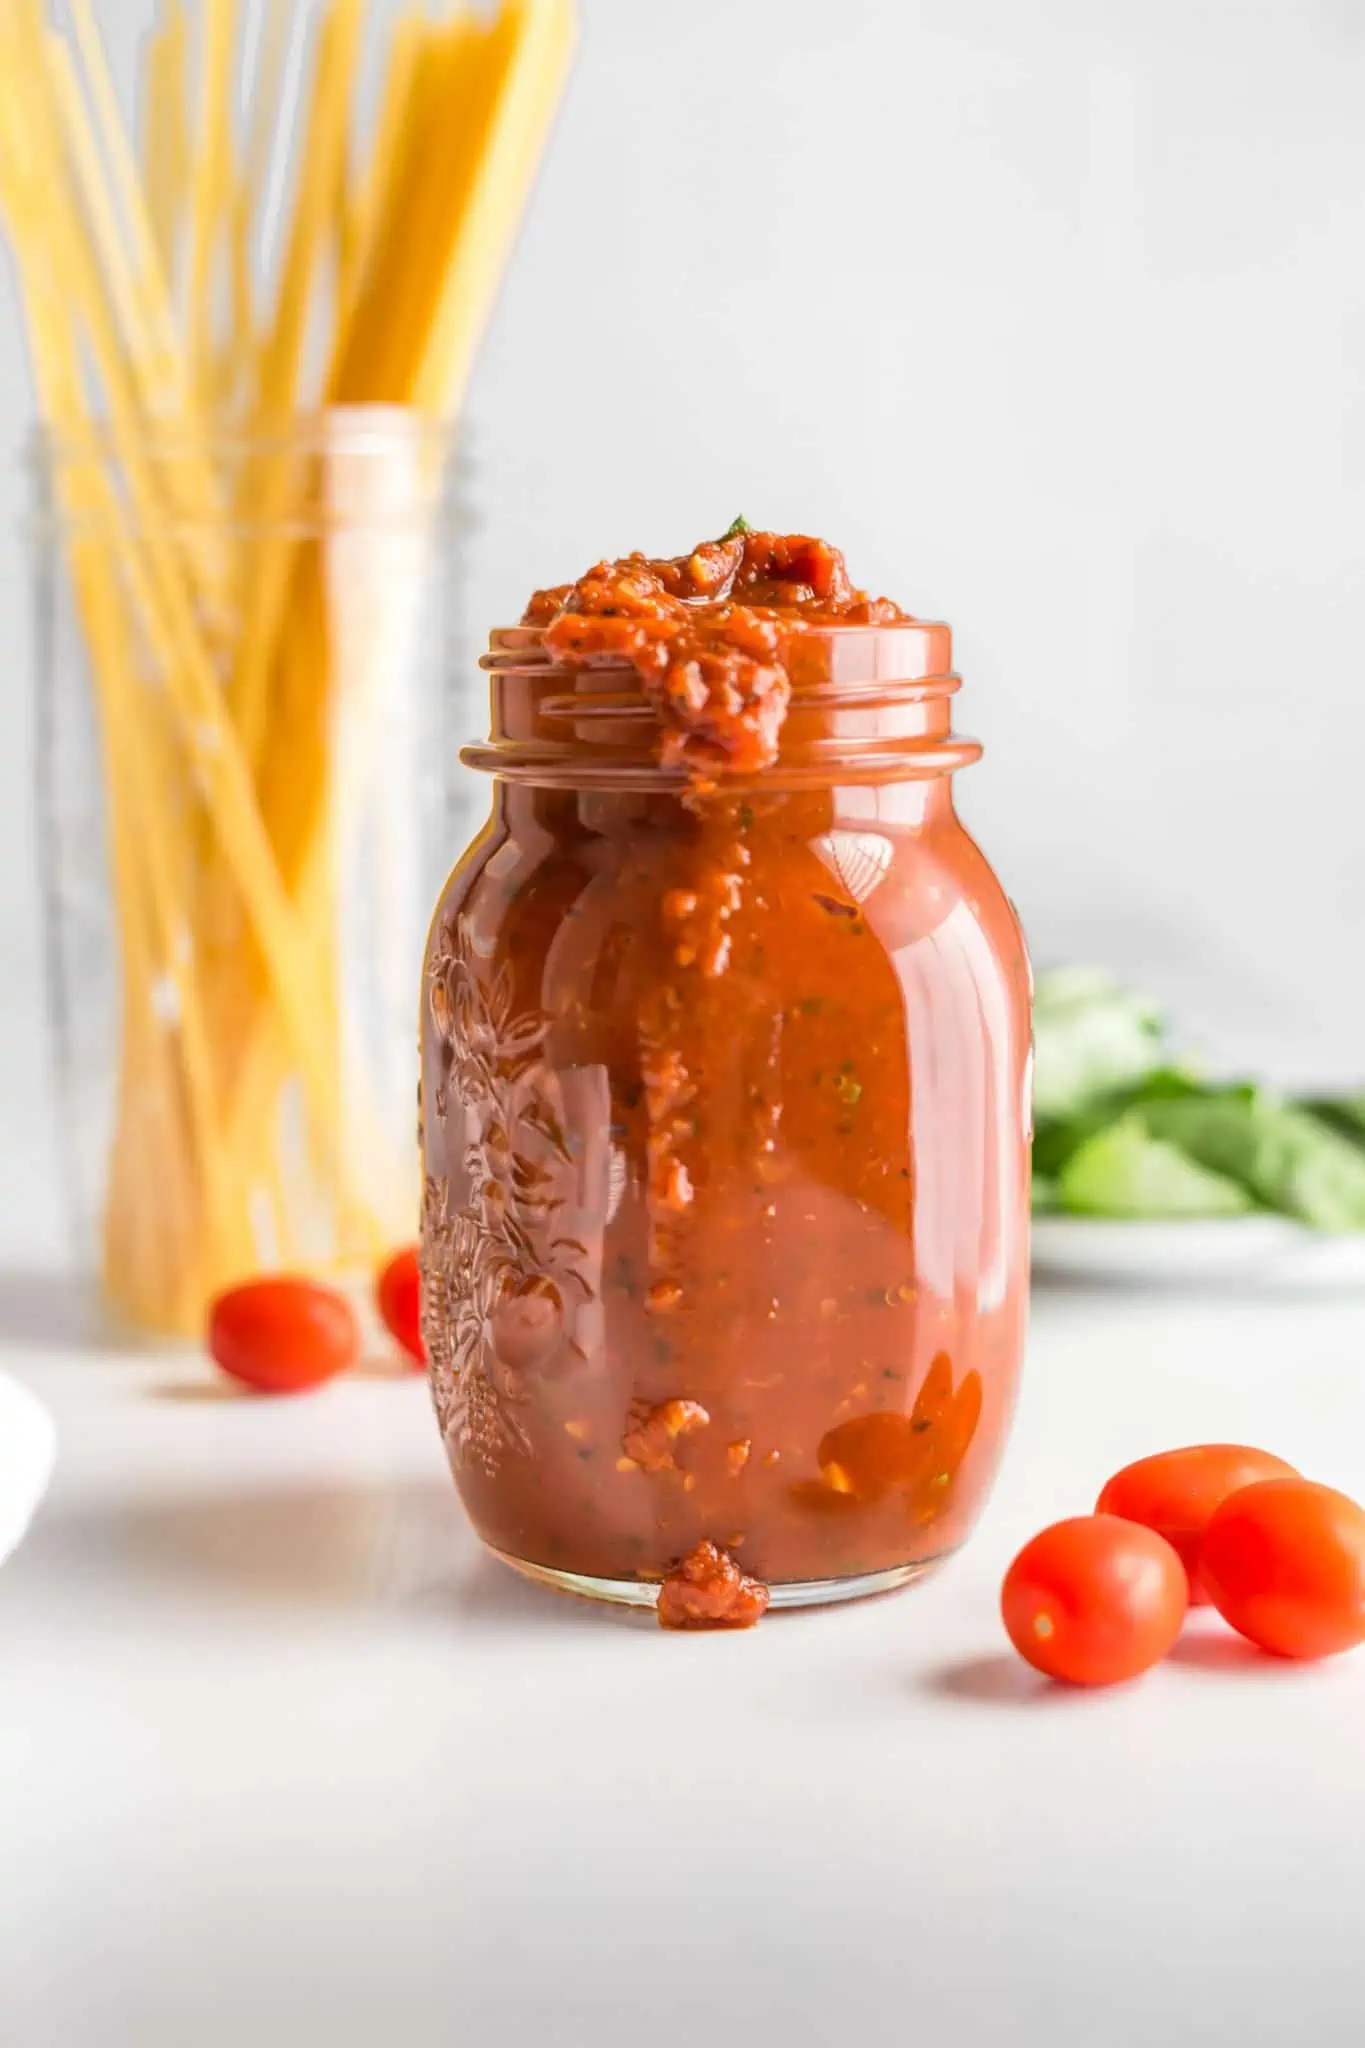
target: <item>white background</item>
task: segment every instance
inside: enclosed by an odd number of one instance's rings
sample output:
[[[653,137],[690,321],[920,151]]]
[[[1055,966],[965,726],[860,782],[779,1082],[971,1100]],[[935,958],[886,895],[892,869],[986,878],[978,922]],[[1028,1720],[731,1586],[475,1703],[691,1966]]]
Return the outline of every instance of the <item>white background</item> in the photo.
[[[680,548],[733,518],[816,529],[845,544],[859,578],[957,626],[963,721],[990,749],[962,790],[963,805],[1024,912],[1038,955],[1103,958],[1165,993],[1215,1054],[1325,1078],[1365,1073],[1361,770],[1365,718],[1365,7],[1342,0],[591,0],[571,96],[478,371],[467,416],[482,520],[467,567],[470,615],[479,627],[514,616],[527,590],[621,547]],[[0,866],[7,979],[36,965],[19,475],[6,467],[0,563]],[[30,401],[8,283],[0,307],[0,451],[20,443]],[[129,82],[146,0],[101,0],[119,76]]]
[[[0,1358],[52,1405],[60,1430],[54,1492],[4,1576],[0,1998],[15,2048],[310,2047],[630,2048],[952,2041],[967,2048],[1106,2041],[1118,2048],[1354,2048],[1361,2035],[1362,1656],[1303,1672],[1255,1659],[1205,1622],[1142,1686],[1088,1699],[1041,1689],[1003,1649],[994,1595],[1012,1550],[1130,1456],[1182,1438],[1264,1440],[1320,1477],[1365,1495],[1361,1302],[1039,1294],[1016,1439],[996,1499],[960,1564],[900,1600],[770,1622],[743,1640],[659,1640],[645,1616],[613,1622],[500,1577],[463,1528],[420,1382],[376,1367],[300,1403],[234,1401],[195,1355],[101,1353],[76,1290],[34,1260],[55,1230],[55,1168],[42,1114],[19,477],[2,459],[24,432],[28,388],[11,300],[0,288]],[[512,617],[528,588],[622,546],[681,547],[736,515],[829,532],[865,580],[958,626],[964,722],[989,743],[963,804],[1026,914],[1039,954],[1101,957],[1166,993],[1214,1048],[1290,1072],[1365,1076],[1361,766],[1365,753],[1365,4],[1309,0],[590,0],[578,72],[469,405],[483,521],[465,575],[476,620]],[[125,79],[144,6],[98,0]]]
[[[767,1619],[751,1635],[663,1637],[648,1614],[606,1613],[525,1585],[480,1552],[457,1507],[421,1381],[375,1369],[292,1403],[236,1399],[193,1358],[82,1352],[76,1315],[0,1350],[50,1403],[59,1421],[58,1474],[35,1531],[0,1572],[5,1692],[0,1724],[0,1992],[6,2048],[941,2048],[1359,2048],[1365,1993],[1360,1868],[1365,1826],[1365,1651],[1305,1668],[1258,1656],[1205,1613],[1165,1664],[1133,1686],[1086,1694],[1044,1685],[1007,1648],[995,1608],[1012,1552],[1045,1521],[1089,1506],[1102,1477],[1135,1453],[1181,1437],[1269,1442],[1304,1468],[1365,1495],[1365,1394],[1360,1300],[1090,1298],[1040,1290],[1012,1453],[980,1531],[945,1571],[898,1597]]]

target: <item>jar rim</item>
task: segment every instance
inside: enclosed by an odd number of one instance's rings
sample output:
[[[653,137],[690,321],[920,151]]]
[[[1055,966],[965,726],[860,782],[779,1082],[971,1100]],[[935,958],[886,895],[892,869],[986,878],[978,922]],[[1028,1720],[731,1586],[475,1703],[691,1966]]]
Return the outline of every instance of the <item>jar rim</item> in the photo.
[[[721,770],[716,779],[727,787],[915,779],[952,773],[980,758],[980,744],[951,731],[950,704],[962,681],[951,665],[951,629],[940,621],[904,620],[882,623],[794,625],[782,653],[792,687],[775,761],[748,772]],[[663,766],[656,757],[661,720],[634,666],[620,657],[567,665],[545,653],[543,626],[495,627],[480,663],[491,680],[492,728],[488,740],[461,749],[462,762],[506,780],[552,786],[685,788],[695,779],[685,766]]]
[[[883,622],[822,622],[814,625],[795,617],[783,632],[783,658],[791,670],[794,692],[816,685],[867,682],[936,685],[955,690],[960,681],[952,669],[952,630],[944,620],[906,619]],[[558,663],[544,653],[544,626],[519,624],[490,630],[488,651],[479,658],[479,666],[492,675],[520,672],[541,673],[555,667],[562,675],[635,673],[629,661],[616,656],[571,664]]]
[[[72,430],[40,424],[25,437],[25,460],[30,482],[29,533],[45,545],[56,531],[120,546],[130,532],[159,531],[186,545],[227,540],[294,544],[360,529],[420,538],[456,507],[449,488],[455,439],[452,424],[399,404],[367,403],[323,408],[258,425],[167,415],[126,427],[107,418],[90,419]]]
[[[198,419],[175,413],[141,420],[130,437],[107,416],[92,417],[73,429],[38,421],[24,437],[24,456],[31,466],[46,467],[64,460],[119,460],[130,439],[138,453],[152,460],[175,460],[206,455],[237,459],[281,453],[371,454],[395,446],[446,446],[454,436],[454,423],[394,402],[368,402],[320,407],[257,423],[214,418]]]

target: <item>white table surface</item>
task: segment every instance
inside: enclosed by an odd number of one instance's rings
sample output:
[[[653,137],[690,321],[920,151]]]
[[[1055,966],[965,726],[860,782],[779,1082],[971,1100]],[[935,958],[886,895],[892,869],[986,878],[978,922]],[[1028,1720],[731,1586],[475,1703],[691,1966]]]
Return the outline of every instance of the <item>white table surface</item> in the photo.
[[[57,1477],[33,1532],[0,1574],[0,2034],[20,2048],[213,2048],[225,2044],[497,2048],[841,2043],[1360,2044],[1365,2026],[1365,1655],[1313,1668],[1282,1667],[1200,1624],[1169,1664],[1133,1688],[1091,1696],[1043,1687],[1009,1656],[995,1612],[997,1581],[1015,1546],[1043,1521],[1084,1508],[1111,1467],[1165,1443],[1223,1437],[1265,1443],[1333,1482],[1365,1494],[1365,1301],[1044,1294],[1037,1299],[1024,1401],[1002,1482],[968,1550],[922,1587],[859,1607],[770,1618],[750,1635],[687,1638],[528,1587],[480,1554],[460,1517],[420,1380],[376,1371],[308,1397],[275,1403],[233,1396],[195,1355],[102,1350],[72,1284],[37,1270],[0,1278],[0,1362],[50,1403],[60,1427]]]

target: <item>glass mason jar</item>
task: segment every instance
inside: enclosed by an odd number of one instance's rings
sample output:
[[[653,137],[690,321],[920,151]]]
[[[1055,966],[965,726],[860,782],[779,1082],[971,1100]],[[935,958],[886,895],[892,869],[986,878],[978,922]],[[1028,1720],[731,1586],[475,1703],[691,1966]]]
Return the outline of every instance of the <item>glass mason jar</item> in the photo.
[[[449,701],[459,512],[446,429],[395,407],[354,407],[284,423],[269,435],[167,421],[38,442],[34,462],[38,810],[57,1097],[76,1233],[120,1315],[145,1328],[198,1334],[211,1295],[262,1268],[363,1268],[413,1233],[420,1191],[413,1145],[415,1080],[410,975],[422,943],[421,910],[442,872],[431,865],[479,785],[437,741],[470,715]]]
[[[460,1494],[484,1544],[520,1571],[578,1592],[641,1605],[699,1544],[712,1542],[768,1587],[774,1607],[853,1597],[906,1582],[963,1541],[994,1475],[1012,1409],[1027,1313],[1029,972],[1016,914],[954,809],[951,776],[980,750],[952,732],[949,629],[918,623],[809,630],[791,637],[792,702],[773,767],[702,794],[655,762],[655,719],[631,670],[557,668],[526,626],[491,636],[492,737],[464,758],[493,774],[493,814],[441,895],[426,955],[422,1029],[424,1323],[438,1420]]]

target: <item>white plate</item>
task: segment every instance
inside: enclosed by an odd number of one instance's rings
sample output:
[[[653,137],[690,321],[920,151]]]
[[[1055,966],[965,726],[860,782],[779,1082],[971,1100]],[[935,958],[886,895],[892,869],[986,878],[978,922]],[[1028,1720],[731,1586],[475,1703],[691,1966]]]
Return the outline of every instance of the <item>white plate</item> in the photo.
[[[47,1487],[55,1455],[55,1430],[48,1412],[28,1390],[7,1376],[0,1375],[0,1561],[20,1542]]]
[[[1097,1281],[1154,1284],[1203,1284],[1234,1280],[1248,1285],[1335,1288],[1365,1284],[1365,1232],[1329,1237],[1283,1218],[1264,1216],[1170,1222],[1041,1215],[1032,1221],[1033,1269],[1042,1276]]]

